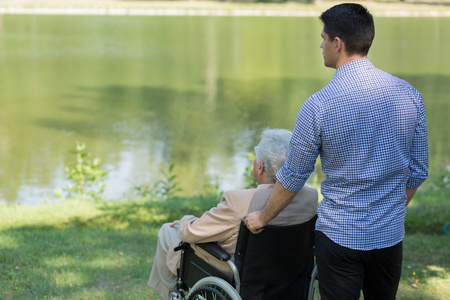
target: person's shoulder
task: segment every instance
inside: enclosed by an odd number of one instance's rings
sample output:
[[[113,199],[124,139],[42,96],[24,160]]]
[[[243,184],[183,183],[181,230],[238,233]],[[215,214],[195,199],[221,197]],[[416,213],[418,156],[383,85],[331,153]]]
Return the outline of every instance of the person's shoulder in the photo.
[[[329,95],[331,95],[333,86],[333,81],[331,81],[329,82],[319,90],[311,95],[308,99],[310,99],[310,101],[321,101],[327,98],[328,98]]]
[[[391,81],[392,82],[392,86],[395,86],[397,90],[398,89],[410,94],[412,98],[422,99],[422,96],[418,90],[410,83],[405,79],[399,77],[384,71],[380,70],[387,80]]]
[[[378,68],[372,65],[372,71],[376,73],[376,76],[380,78],[384,78],[384,80],[393,82],[396,85],[402,86],[406,89],[408,89],[412,91],[417,91],[417,89],[413,86],[406,80],[388,72]]]
[[[345,84],[343,84],[340,80],[334,79],[329,81],[326,85],[316,92],[311,95],[305,102],[306,103],[311,106],[319,107],[326,106],[328,102],[338,98],[345,94],[346,89],[345,88]]]
[[[246,198],[250,197],[250,198],[256,193],[257,189],[256,188],[252,188],[250,189],[246,189],[232,190],[228,190],[223,194],[223,198],[228,199],[226,200],[232,199],[230,200],[239,199],[243,197]]]
[[[223,205],[227,206],[231,210],[236,212],[236,214],[245,214],[247,211],[253,197],[257,191],[257,189],[243,189],[239,190],[229,190],[224,193],[221,201]]]
[[[413,94],[420,94],[418,90],[410,83],[405,79],[392,75],[398,83],[400,85],[406,90]]]

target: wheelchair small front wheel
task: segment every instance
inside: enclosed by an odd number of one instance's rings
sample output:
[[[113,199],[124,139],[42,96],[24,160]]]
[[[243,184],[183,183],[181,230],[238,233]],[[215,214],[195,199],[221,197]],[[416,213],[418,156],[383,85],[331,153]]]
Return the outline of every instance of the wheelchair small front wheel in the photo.
[[[191,291],[188,296],[187,300],[208,300],[212,299],[223,300],[242,300],[239,294],[229,283],[224,280],[220,278],[211,276],[212,277],[207,277],[200,280],[192,287]]]

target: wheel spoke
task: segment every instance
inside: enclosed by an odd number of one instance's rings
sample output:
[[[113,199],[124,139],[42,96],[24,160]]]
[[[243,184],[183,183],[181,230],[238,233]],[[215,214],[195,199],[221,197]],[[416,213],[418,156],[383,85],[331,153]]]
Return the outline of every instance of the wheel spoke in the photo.
[[[241,300],[241,298],[237,292],[229,283],[224,280],[220,278],[212,277],[208,277],[200,280],[192,287],[191,291],[188,296],[187,300]]]

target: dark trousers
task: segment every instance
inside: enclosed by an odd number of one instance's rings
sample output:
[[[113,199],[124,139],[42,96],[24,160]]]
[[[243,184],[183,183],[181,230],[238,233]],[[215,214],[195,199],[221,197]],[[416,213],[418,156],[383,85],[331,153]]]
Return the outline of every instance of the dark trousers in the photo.
[[[392,247],[367,251],[363,251],[353,250],[339,245],[330,240],[326,235],[319,231],[315,232],[316,253],[319,281],[319,287],[321,299],[326,300],[334,299],[339,300],[346,300],[359,299],[361,290],[363,291],[364,299],[367,300],[377,299],[384,300],[395,299],[401,274],[403,254],[402,242]]]

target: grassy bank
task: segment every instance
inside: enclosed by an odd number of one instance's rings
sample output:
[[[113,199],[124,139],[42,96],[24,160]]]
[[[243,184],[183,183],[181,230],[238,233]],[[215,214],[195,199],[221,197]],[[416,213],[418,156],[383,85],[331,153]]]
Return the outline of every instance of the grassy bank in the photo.
[[[157,296],[146,284],[154,256],[157,231],[162,223],[176,219],[185,214],[199,215],[217,202],[217,197],[195,197],[187,199],[147,200],[96,203],[84,201],[66,201],[34,207],[18,206],[0,206],[0,299],[157,299]],[[449,218],[449,203],[439,196],[442,192],[427,190],[419,191],[411,210],[413,215],[407,223],[408,233],[404,242],[404,260],[403,273],[398,299],[450,299],[450,260],[448,256],[449,235],[443,235],[441,219]],[[430,221],[423,221],[420,216],[432,217]]]

